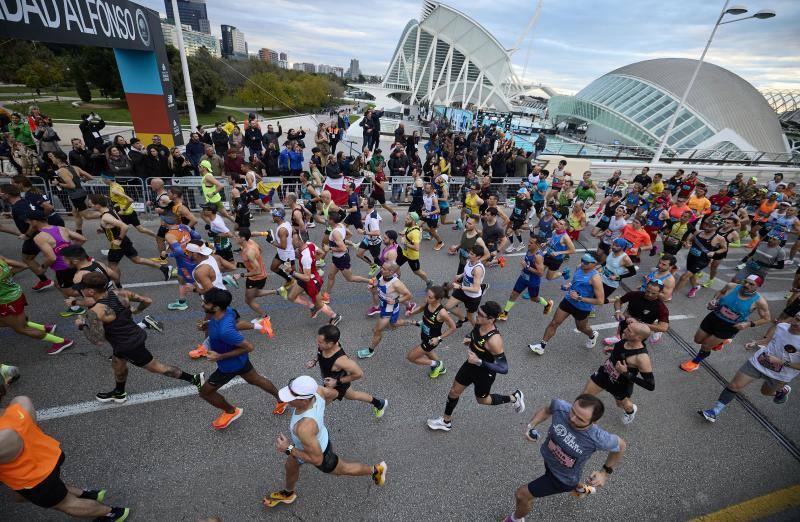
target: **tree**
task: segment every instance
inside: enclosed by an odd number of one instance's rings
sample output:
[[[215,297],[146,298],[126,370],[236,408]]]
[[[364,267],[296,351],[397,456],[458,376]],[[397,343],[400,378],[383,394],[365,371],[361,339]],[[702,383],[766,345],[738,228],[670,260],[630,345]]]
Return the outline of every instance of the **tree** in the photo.
[[[73,62],[71,69],[72,74],[75,84],[76,93],[83,102],[91,102],[92,98],[91,91],[87,83],[79,64]]]
[[[46,62],[39,60],[34,60],[18,69],[17,77],[20,82],[35,90],[37,94],[41,94],[41,90],[55,85],[63,81],[64,77],[61,63],[56,60]]]
[[[188,58],[188,64],[194,97],[200,113],[211,113],[216,107],[217,103],[225,94],[225,84],[219,74],[210,66],[211,56],[205,49],[200,49],[196,55]]]
[[[115,98],[122,98],[124,93],[115,55],[112,50],[107,48],[91,47],[84,47],[78,59],[78,65],[85,78],[90,78],[93,84],[108,96]]]
[[[244,87],[238,93],[240,99],[245,102],[261,107],[262,112],[267,107],[283,106],[290,100],[285,91],[285,86],[274,73],[259,73],[249,78],[249,82],[245,83]]]

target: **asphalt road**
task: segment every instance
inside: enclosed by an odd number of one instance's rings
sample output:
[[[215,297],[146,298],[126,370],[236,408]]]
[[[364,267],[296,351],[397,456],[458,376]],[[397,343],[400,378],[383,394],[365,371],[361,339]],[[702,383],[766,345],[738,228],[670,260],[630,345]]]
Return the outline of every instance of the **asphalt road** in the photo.
[[[67,320],[57,317],[62,305],[55,289],[37,293],[29,290],[36,279],[28,272],[16,278],[27,291],[31,319],[58,323],[60,332],[76,338],[76,346],[56,356],[47,356],[43,344],[0,329],[0,361],[20,366],[23,376],[11,393],[30,396],[41,413],[43,430],[60,440],[67,457],[62,476],[72,485],[110,489],[109,503],[132,507],[131,521],[194,521],[206,515],[244,521],[276,516],[284,520],[500,520],[512,510],[514,488],[540,475],[544,469],[537,446],[523,439],[523,430],[535,410],[556,397],[572,400],[604,359],[599,346],[591,351],[583,347],[585,337],[566,322],[541,358],[530,353],[526,344],[539,340],[549,318],[526,300],[515,306],[508,322],[500,323],[510,367],[509,374],[498,376],[493,392],[524,390],[527,408],[523,414],[515,414],[510,406],[487,407],[476,404],[469,389],[457,407],[452,432],[430,432],[424,421],[442,414],[448,388],[466,353],[455,337],[439,352],[450,372],[436,380],[405,360],[405,352],[418,341],[418,330],[406,327],[387,333],[374,358],[360,362],[366,374],[354,387],[390,399],[386,416],[376,420],[365,403],[338,402],[328,407],[326,418],[336,452],[344,459],[373,463],[385,459],[389,467],[386,488],[376,488],[369,478],[334,477],[305,466],[299,482],[297,502],[269,511],[260,504],[263,494],[282,488],[284,456],[274,450],[275,435],[288,432],[289,416],[272,416],[273,398],[247,385],[237,385],[224,392],[231,402],[245,409],[243,417],[222,433],[209,426],[218,412],[180,382],[131,368],[127,391],[150,402],[95,409],[94,394],[114,387],[107,347],[92,347]],[[582,501],[565,494],[538,501],[529,519],[616,520],[630,515],[643,519],[679,520],[701,515],[799,482],[800,464],[735,401],[714,425],[704,422],[695,411],[712,405],[722,387],[705,369],[687,375],[677,367],[688,355],[670,335],[652,349],[657,387],[652,393],[637,387],[633,398],[640,408],[634,423],[625,427],[610,395],[602,395],[608,410],[600,425],[628,440],[628,452],[604,489]],[[257,345],[251,357],[255,367],[279,386],[305,372],[304,363],[315,355],[314,335],[324,319],[311,320],[302,309],[275,296],[261,300],[271,314],[277,335],[271,340],[251,331],[247,337]],[[135,290],[155,298],[151,313],[168,324],[166,334],[149,333],[148,348],[160,359],[189,371],[214,371],[211,362],[190,360],[186,353],[201,339],[193,324],[200,315],[199,300],[192,295],[188,312],[170,312],[165,305],[176,298],[177,285],[161,283],[158,271],[123,261],[123,283],[155,283]],[[374,320],[363,315],[369,301],[365,286],[337,280],[331,305],[343,314],[343,347],[352,355],[369,341]],[[745,393],[762,414],[795,443],[800,443],[800,402],[796,396],[780,407],[752,387]],[[709,288],[691,300],[680,294],[669,305],[672,314],[689,317],[671,322],[672,333],[690,341],[713,291]],[[715,352],[708,362],[728,379],[748,356],[742,345],[764,331],[745,331],[721,352]],[[14,501],[6,489],[0,495],[0,520],[64,520],[65,516]],[[436,282],[453,277],[458,262],[444,251],[434,252],[430,242],[423,245],[422,266]],[[490,269],[488,298],[503,304],[518,273],[517,256],[504,269]],[[773,314],[779,313],[794,270],[787,269],[770,276],[764,288]],[[20,243],[11,236],[0,236],[0,252],[18,258]],[[140,253],[156,255],[151,240],[133,231],[132,237]],[[420,299],[425,285],[405,268],[401,277]],[[559,282],[543,283],[542,295],[560,299]],[[613,323],[610,305],[599,310],[593,324]],[[91,234],[87,249],[98,256],[105,240]],[[253,317],[238,290],[234,303],[245,318]],[[721,277],[729,278],[739,257],[735,253],[726,263]],[[770,520],[797,520],[798,510],[775,515]],[[598,470],[605,456],[596,454],[585,471]],[[445,227],[446,240],[454,243],[458,234]],[[355,272],[365,274],[368,267],[356,259]],[[644,258],[641,272],[654,264],[654,258]],[[267,226],[265,217],[256,219],[257,226]],[[384,215],[384,229],[391,227],[391,219]],[[268,283],[277,287],[279,278],[271,276]]]

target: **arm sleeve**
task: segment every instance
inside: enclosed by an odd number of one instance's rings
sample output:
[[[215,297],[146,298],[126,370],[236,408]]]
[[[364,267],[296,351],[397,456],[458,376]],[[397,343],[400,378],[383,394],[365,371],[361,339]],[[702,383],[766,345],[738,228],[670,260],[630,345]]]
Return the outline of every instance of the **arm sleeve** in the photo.
[[[636,269],[634,265],[629,265],[631,266],[626,267],[626,272],[620,276],[620,279],[622,279],[634,276],[636,273]]]
[[[632,375],[629,378],[630,381],[638,385],[647,390],[652,391],[655,389],[654,374],[651,372],[643,372],[640,377],[638,374]]]
[[[481,366],[485,367],[491,371],[501,374],[508,374],[508,365],[507,360],[505,354],[501,354],[496,358],[495,362],[482,361]]]

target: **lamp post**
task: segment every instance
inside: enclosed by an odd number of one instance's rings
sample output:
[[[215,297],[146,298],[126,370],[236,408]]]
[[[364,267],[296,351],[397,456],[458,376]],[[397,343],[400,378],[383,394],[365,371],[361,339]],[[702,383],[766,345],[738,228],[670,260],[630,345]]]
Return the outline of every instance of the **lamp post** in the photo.
[[[731,0],[725,0],[723,7],[694,70],[691,78],[685,89],[677,107],[671,117],[667,128],[653,157],[652,163],[658,163],[667,144],[668,139],[672,132],[679,114],[685,104],[689,94],[698,74],[708,50],[719,26],[722,25],[752,18],[759,19],[767,19],[776,16],[775,11],[767,9],[759,11],[753,15],[725,21],[722,21],[726,14],[736,16],[744,14],[748,11],[746,7],[742,5],[735,5],[729,8],[728,5]]]
[[[195,131],[198,125],[198,120],[196,112],[187,59],[184,46],[183,35],[178,7],[177,0],[172,0],[173,13],[176,31],[178,47],[180,57],[182,72],[184,80],[185,91],[190,123],[190,133]]]

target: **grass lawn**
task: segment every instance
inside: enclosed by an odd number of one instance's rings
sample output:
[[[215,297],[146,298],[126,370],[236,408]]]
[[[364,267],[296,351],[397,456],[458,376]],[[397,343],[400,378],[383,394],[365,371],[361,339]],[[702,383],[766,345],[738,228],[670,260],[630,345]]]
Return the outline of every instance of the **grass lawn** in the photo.
[[[82,114],[93,110],[107,121],[130,122],[131,120],[130,114],[125,103],[120,100],[110,100],[93,102],[87,107],[82,106],[78,107],[73,107],[70,102],[42,102],[37,104],[43,114],[47,115],[54,119],[59,119],[78,120]],[[30,104],[26,103],[22,104],[14,104],[6,106],[8,109],[26,113]],[[95,105],[99,105],[102,107],[91,107]]]
[[[351,124],[357,120],[362,116],[360,115],[352,114],[349,116],[350,122]]]

